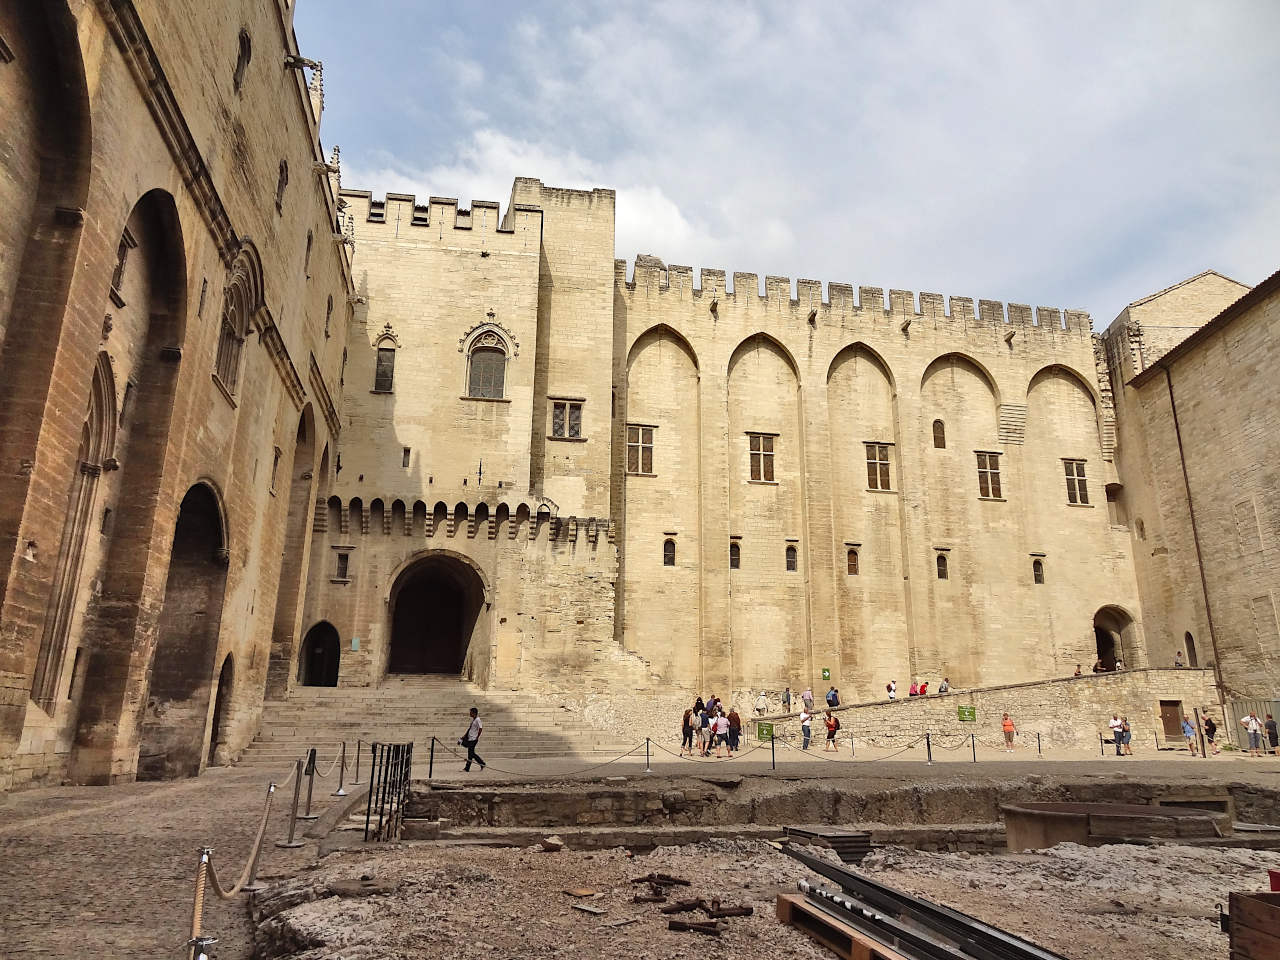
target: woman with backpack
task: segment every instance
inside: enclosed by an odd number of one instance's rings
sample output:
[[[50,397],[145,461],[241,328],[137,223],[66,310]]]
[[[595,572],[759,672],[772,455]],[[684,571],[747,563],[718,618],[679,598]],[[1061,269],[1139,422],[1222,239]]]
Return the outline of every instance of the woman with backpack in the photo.
[[[823,752],[829,752],[833,750],[838,751],[838,746],[836,742],[836,735],[840,727],[840,720],[832,714],[831,710],[827,710],[825,716],[824,720],[827,732],[827,737]]]

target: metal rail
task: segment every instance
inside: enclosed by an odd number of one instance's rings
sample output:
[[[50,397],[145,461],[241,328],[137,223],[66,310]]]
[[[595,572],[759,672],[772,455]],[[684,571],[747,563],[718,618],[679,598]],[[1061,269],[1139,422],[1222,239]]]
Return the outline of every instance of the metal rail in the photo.
[[[940,960],[963,957],[979,960],[1067,960],[1061,956],[963,913],[910,895],[785,845],[783,851],[815,872],[838,884],[847,897],[812,887],[804,892],[809,900],[884,942],[897,944],[899,949],[908,948],[923,960]]]

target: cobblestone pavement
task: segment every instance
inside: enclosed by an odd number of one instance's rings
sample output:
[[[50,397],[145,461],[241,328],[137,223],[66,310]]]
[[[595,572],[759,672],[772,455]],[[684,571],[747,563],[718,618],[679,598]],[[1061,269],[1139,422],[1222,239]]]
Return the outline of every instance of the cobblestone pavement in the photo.
[[[210,844],[225,883],[232,884],[243,866],[259,821],[266,785],[274,771],[261,767],[214,768],[198,779],[101,787],[45,787],[0,796],[0,957],[178,958],[188,935],[197,849]],[[902,781],[971,777],[976,781],[1015,778],[1036,773],[1076,776],[1243,780],[1280,788],[1280,758],[1194,760],[1185,754],[1146,759],[1037,760],[1024,755],[979,762],[925,762],[922,750],[909,755],[860,765],[789,756],[776,773],[791,780],[838,775]],[[510,778],[507,768],[525,776],[643,776],[643,756],[582,772],[588,762],[575,758],[503,762],[504,769],[463,774],[458,763],[442,759],[434,774],[440,779],[489,783]],[[207,901],[204,931],[219,938],[217,960],[250,960],[251,934],[243,896],[229,902]],[[281,850],[271,842],[286,835],[291,788],[277,792],[260,873],[266,879],[293,874],[316,860],[315,841],[298,850]],[[652,773],[666,775],[770,775],[768,754],[719,763],[653,757]],[[333,782],[317,780],[315,810],[325,810]],[[417,764],[415,775],[426,777],[425,765]]]
[[[214,768],[198,779],[101,787],[52,787],[20,791],[0,798],[0,956],[7,960],[33,957],[182,958],[190,929],[194,879],[199,846],[213,846],[220,879],[229,887],[239,877],[258,825],[271,772],[260,768]],[[223,902],[209,894],[204,915],[204,932],[219,939],[217,960],[248,960],[253,951],[244,895]],[[266,878],[292,873],[316,858],[315,841],[298,850],[278,849],[272,841],[285,836],[292,790],[277,791],[259,873]],[[330,803],[328,781],[317,780],[315,811]],[[307,825],[299,822],[299,837]]]

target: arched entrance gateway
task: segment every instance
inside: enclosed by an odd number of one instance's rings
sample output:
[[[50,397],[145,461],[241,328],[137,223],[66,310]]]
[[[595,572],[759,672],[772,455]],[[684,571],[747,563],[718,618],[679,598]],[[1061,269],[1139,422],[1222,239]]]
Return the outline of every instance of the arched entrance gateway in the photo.
[[[1134,622],[1132,617],[1119,607],[1105,606],[1098,610],[1093,619],[1097,656],[1104,670],[1114,670],[1118,660],[1127,660],[1126,666],[1137,665],[1132,661]]]
[[[317,686],[336,687],[339,673],[340,649],[340,639],[337,629],[326,621],[320,621],[309,630],[305,638],[300,659],[299,680],[305,686]]]
[[[432,551],[407,564],[393,582],[389,598],[390,638],[386,671],[391,674],[443,674],[464,675],[473,680],[481,680],[488,654],[488,588],[479,571],[468,559],[449,551]]]

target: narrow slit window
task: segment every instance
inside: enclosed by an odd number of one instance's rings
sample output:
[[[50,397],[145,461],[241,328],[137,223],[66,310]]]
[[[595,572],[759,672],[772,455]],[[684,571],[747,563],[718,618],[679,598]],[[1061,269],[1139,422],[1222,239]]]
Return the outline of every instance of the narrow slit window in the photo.
[[[1038,585],[1042,585],[1045,581],[1043,560],[1038,559],[1033,560],[1033,582]]]
[[[775,444],[775,437],[767,434],[749,434],[750,479],[754,481],[774,482],[775,478],[774,464]]]
[[[571,401],[553,401],[552,416],[552,437],[562,439],[582,439],[582,403]]]
[[[785,555],[786,570],[789,572],[794,572],[798,570],[798,550],[793,546],[789,544],[786,548]]]
[[[627,425],[627,470],[628,474],[645,475],[653,475],[653,438],[654,428],[640,425]]]
[[[394,347],[377,347],[374,392],[392,392],[394,383],[395,351]]]
[[[936,558],[937,579],[941,580],[945,580],[949,579],[949,564],[946,554],[939,553]]]
[[[740,569],[741,556],[740,544],[731,542],[729,550],[729,561],[730,569]]]
[[[858,550],[851,548],[847,554],[847,572],[849,576],[857,576],[860,572],[859,562],[860,560]]]
[[[402,447],[402,467],[407,469],[410,465],[411,453],[411,447]]]
[[[676,558],[676,545],[674,539],[665,539],[663,546],[663,566],[674,566]]]
[[[877,443],[865,443],[866,452],[868,487],[872,490],[891,490],[890,473],[889,444]]]
[[[1088,505],[1089,503],[1085,470],[1086,460],[1063,460],[1064,465],[1068,500],[1070,504]]]
[[[938,419],[933,422],[932,430],[933,434],[933,447],[939,449],[945,449],[946,445],[945,432],[945,426],[942,420]]]
[[[976,453],[980,499],[1001,499],[1001,488],[999,454],[980,452]]]
[[[336,575],[336,579],[344,580],[348,579],[349,569],[349,554],[345,553],[337,553]]]

